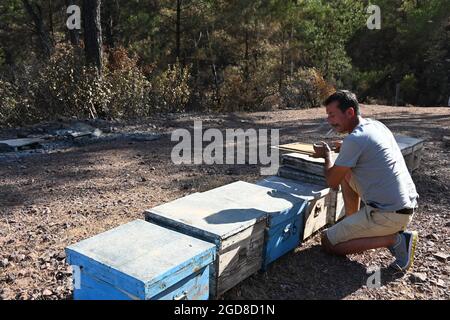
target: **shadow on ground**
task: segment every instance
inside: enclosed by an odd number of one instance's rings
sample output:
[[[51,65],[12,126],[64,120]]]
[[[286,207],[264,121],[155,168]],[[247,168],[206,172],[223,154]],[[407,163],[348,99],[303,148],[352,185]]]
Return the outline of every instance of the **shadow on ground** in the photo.
[[[273,263],[265,273],[261,272],[249,278],[225,294],[224,299],[262,299],[285,300],[320,299],[331,300],[344,299],[367,284],[368,279],[373,273],[362,264],[345,257],[337,257],[328,255],[321,250],[320,245],[293,252]],[[402,276],[387,269],[381,268],[381,286],[386,285]]]

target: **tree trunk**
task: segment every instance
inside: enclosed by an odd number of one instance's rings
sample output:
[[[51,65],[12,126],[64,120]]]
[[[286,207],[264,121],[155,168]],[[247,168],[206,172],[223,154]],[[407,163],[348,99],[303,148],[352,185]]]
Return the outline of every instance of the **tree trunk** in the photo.
[[[118,23],[119,15],[119,4],[117,0],[114,0],[113,3],[106,3],[104,7],[104,13],[105,19],[104,23],[105,29],[105,41],[106,45],[110,48],[114,48],[116,43],[116,28]]]
[[[397,83],[396,86],[395,94],[394,105],[397,106],[399,105],[400,93],[400,83]]]
[[[3,50],[4,52],[4,63],[9,66],[14,66],[15,64],[14,56],[10,50],[4,48]]]
[[[292,24],[291,28],[289,44],[289,49],[290,67],[290,75],[292,78],[294,71],[294,63],[293,54],[293,50],[292,46],[294,37],[294,27]]]
[[[50,0],[48,1],[48,5],[49,25],[50,32],[51,34],[53,39],[55,38],[54,33],[54,29],[53,12],[53,4],[52,0]]]
[[[194,47],[193,63],[194,77],[194,90],[193,99],[191,105],[191,109],[188,111],[198,110],[196,109],[200,110],[199,106],[202,98],[201,96],[202,94],[200,88],[200,62],[198,56],[198,54],[199,46],[203,35],[201,30],[199,33],[198,41],[195,36],[193,37]]]
[[[87,64],[96,67],[98,71],[99,75],[101,75],[102,69],[102,34],[100,14],[101,0],[83,0],[83,18],[84,34],[85,50],[86,60]]]
[[[175,54],[178,61],[180,58],[181,48],[181,1],[183,0],[177,0],[176,17],[176,49]]]
[[[281,33],[282,39],[281,38],[280,55],[280,60],[279,79],[279,92],[281,92],[283,84],[284,70],[285,56],[284,49],[285,41],[284,32],[282,29]]]
[[[212,48],[209,32],[210,31],[206,30],[206,34],[208,43],[209,53],[211,56],[211,70],[213,75],[215,90],[216,102],[219,106],[221,102],[219,88],[219,84],[217,72],[214,55]]]
[[[54,51],[54,44],[52,39],[48,31],[45,27],[40,6],[36,5],[34,9],[32,5],[28,0],[22,0],[25,10],[32,20],[34,25],[35,30],[39,38],[42,52],[46,58],[50,57]]]
[[[249,35],[247,27],[245,27],[245,62],[244,73],[244,77],[245,81],[248,81],[249,79]]]
[[[259,42],[258,24],[258,19],[255,19],[254,24],[254,33],[255,43],[258,44]],[[258,51],[257,46],[255,49],[254,47],[253,55],[255,64],[255,68],[258,69]]]

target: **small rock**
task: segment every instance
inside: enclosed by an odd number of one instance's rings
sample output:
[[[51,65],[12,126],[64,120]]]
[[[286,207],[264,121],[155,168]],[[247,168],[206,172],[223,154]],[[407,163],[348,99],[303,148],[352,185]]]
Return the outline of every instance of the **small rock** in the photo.
[[[0,267],[7,267],[9,263],[9,260],[6,258],[2,260],[0,260]]]
[[[443,270],[443,274],[446,275],[450,275],[450,266],[446,266],[445,270]]]
[[[20,278],[15,281],[15,285],[19,288],[25,288],[29,287],[30,283],[30,280],[26,278]]]
[[[419,272],[415,273],[411,273],[409,278],[410,278],[411,281],[416,283],[417,282],[425,282],[427,280],[427,276],[426,273],[422,273]]]
[[[450,254],[449,254],[442,252],[437,252],[439,253],[435,253],[434,256],[437,259],[443,262],[445,262],[450,258]]]
[[[36,207],[32,206],[28,208],[28,213],[32,214],[36,214],[38,211]]]
[[[7,274],[4,278],[4,280],[6,283],[10,283],[14,282],[16,278],[15,276],[11,274]]]
[[[20,254],[16,256],[16,261],[19,262],[24,261],[26,259],[26,255],[24,254]]]
[[[182,184],[181,187],[182,190],[188,190],[192,188],[192,185],[189,183],[184,183],[186,184]]]
[[[156,170],[155,167],[151,167],[150,169],[151,171],[155,171]]]
[[[440,287],[444,288],[448,288],[447,287],[445,283],[442,279],[437,279],[439,280],[435,281],[435,284]]]
[[[140,181],[141,179],[141,182],[145,182],[148,180],[144,177],[141,177]]]
[[[61,272],[57,271],[59,272],[56,272],[55,277],[57,280],[61,280],[65,278],[65,274]]]
[[[42,296],[50,296],[54,293],[50,290],[48,289],[45,289],[42,294],[44,295]]]
[[[432,240],[439,241],[439,238],[436,234],[432,233],[434,234],[430,234],[426,236],[426,238]]]
[[[65,259],[66,257],[65,252],[63,251],[59,252],[55,257],[56,259],[61,260]]]
[[[91,137],[95,137],[97,138],[101,136],[102,135],[102,131],[101,130],[97,128],[98,129],[96,129],[91,133]]]
[[[7,288],[3,288],[0,295],[0,300],[12,300],[14,296],[14,292],[11,289]]]

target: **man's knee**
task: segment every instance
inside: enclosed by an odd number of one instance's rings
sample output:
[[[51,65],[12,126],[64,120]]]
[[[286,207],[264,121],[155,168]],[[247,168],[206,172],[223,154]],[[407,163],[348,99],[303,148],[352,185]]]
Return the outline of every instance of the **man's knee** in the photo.
[[[329,240],[327,235],[326,231],[324,231],[321,236],[321,244],[324,251],[328,253],[332,253],[334,248],[334,247]]]
[[[329,254],[339,256],[344,256],[346,255],[345,252],[342,252],[337,245],[333,245],[330,241],[327,235],[326,231],[322,233],[321,239],[321,243],[323,250]]]

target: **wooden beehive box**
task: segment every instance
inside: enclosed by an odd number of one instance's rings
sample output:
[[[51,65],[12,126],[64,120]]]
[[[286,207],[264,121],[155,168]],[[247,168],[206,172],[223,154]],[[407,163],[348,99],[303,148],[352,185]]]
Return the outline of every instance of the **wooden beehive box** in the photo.
[[[321,176],[313,174],[287,166],[280,166],[277,175],[284,178],[318,185],[325,187],[327,186],[326,178],[323,176]]]
[[[147,220],[199,238],[217,244],[217,256],[211,279],[211,290],[213,299],[218,297],[251,275],[257,272],[265,263],[266,254],[265,237],[268,214],[277,215],[283,220],[282,216],[301,209],[301,201],[286,194],[269,195],[275,190],[240,181],[199,194],[195,194],[154,208],[146,211],[145,215]],[[281,237],[284,229],[279,231]]]
[[[308,174],[312,174],[317,176],[324,177],[324,170],[325,160],[322,158],[314,158],[308,155],[297,153],[291,153],[282,155],[282,160],[281,164],[287,167],[302,171],[303,172]],[[338,154],[332,152],[332,159],[335,160]]]
[[[422,156],[424,145],[424,140],[400,135],[396,135],[395,138],[400,148],[405,160],[407,166],[410,172],[412,172],[419,168]]]
[[[209,296],[209,280],[210,266],[213,262],[215,257],[215,246],[209,243],[150,223],[142,220],[136,220],[72,245],[66,248],[68,263],[79,268],[79,282],[75,284],[74,299],[79,300],[185,300],[206,300]],[[74,274],[74,280],[78,275]]]
[[[307,239],[317,231],[328,224],[333,224],[344,216],[345,212],[342,198],[342,194],[322,185],[318,185],[276,176],[271,176],[260,181],[256,184],[288,193],[305,201],[307,205],[302,216],[304,228],[302,233],[301,240]]]
[[[209,191],[208,194],[214,194],[219,195],[224,193],[229,194],[236,202],[245,204],[256,209],[266,212],[267,223],[264,249],[263,256],[263,270],[267,269],[268,265],[290,251],[294,249],[298,246],[303,229],[303,214],[307,204],[304,200],[281,191],[256,184],[245,183],[245,184],[238,183],[228,185]]]
[[[282,164],[285,165],[279,169],[279,176],[286,178],[321,186],[327,187],[324,171],[325,160],[321,158],[314,158],[307,155],[296,153],[291,153],[282,155]],[[328,220],[328,224],[333,224],[345,216],[345,212],[342,192],[340,186],[338,190],[329,189],[329,198],[330,198],[327,210]],[[332,155],[333,160],[337,159],[338,154],[333,152]]]

